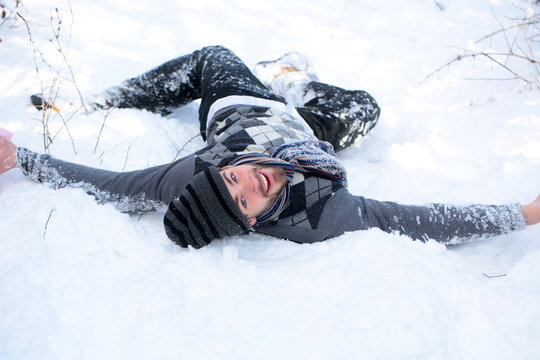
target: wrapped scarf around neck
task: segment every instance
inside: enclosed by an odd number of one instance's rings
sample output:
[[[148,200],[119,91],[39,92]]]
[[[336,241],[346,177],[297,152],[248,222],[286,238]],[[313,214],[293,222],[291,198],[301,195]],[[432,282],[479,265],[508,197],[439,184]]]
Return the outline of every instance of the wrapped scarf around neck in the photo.
[[[258,223],[268,222],[276,219],[280,214],[289,204],[292,180],[294,176],[295,171],[306,173],[314,173],[318,176],[337,181],[342,182],[345,187],[347,186],[347,178],[346,171],[343,166],[336,157],[332,145],[326,142],[317,140],[304,140],[291,143],[285,144],[275,149],[271,155],[256,152],[248,153],[241,155],[232,161],[230,165],[254,164],[265,166],[277,166],[283,169],[287,178],[286,183],[273,205],[267,211],[256,218]]]

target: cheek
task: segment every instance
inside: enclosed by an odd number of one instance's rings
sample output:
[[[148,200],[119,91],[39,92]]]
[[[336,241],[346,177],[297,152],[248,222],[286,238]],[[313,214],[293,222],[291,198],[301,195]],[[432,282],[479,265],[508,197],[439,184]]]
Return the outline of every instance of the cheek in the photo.
[[[283,171],[277,170],[275,170],[274,175],[275,179],[277,180],[280,185],[282,185],[285,183],[286,179],[286,175]]]

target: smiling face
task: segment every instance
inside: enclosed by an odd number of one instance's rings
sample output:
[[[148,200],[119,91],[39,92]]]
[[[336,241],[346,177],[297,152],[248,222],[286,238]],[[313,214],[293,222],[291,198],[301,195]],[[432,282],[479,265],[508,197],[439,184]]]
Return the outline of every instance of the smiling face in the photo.
[[[272,206],[277,196],[281,191],[286,182],[286,177],[285,172],[281,168],[273,166],[260,166],[249,164],[234,166],[228,166],[221,169],[220,173],[224,180],[231,195],[238,207],[248,219],[250,226],[253,226],[256,222],[256,217],[260,215]]]

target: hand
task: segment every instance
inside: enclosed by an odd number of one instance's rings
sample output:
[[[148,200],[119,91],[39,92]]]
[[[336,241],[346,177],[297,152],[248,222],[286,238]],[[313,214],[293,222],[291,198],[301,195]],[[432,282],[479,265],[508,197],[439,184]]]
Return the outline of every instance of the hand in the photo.
[[[540,194],[534,201],[529,204],[521,206],[522,211],[524,216],[526,220],[526,225],[531,225],[536,224],[540,222]]]
[[[0,136],[0,174],[1,174],[9,170],[18,166],[16,155],[17,148],[15,144],[8,140]]]

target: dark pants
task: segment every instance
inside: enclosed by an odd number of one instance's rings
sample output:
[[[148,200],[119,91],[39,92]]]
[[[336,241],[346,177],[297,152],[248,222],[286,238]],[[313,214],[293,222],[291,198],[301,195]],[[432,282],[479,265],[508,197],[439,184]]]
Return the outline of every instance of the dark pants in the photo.
[[[125,81],[119,86],[107,90],[106,105],[119,108],[137,108],[167,115],[177,108],[201,97],[199,113],[202,137],[205,137],[206,118],[210,107],[217,99],[233,95],[244,95],[278,101],[285,103],[284,98],[273,93],[256,78],[247,67],[232,51],[220,46],[211,46],[169,61],[143,74]],[[297,109],[299,113],[309,125],[319,139],[330,142],[336,150],[340,150],[352,144],[359,135],[364,135],[375,126],[379,116],[380,110],[375,100],[366,91],[351,91],[314,81],[307,84],[306,91],[312,91],[316,97]]]

